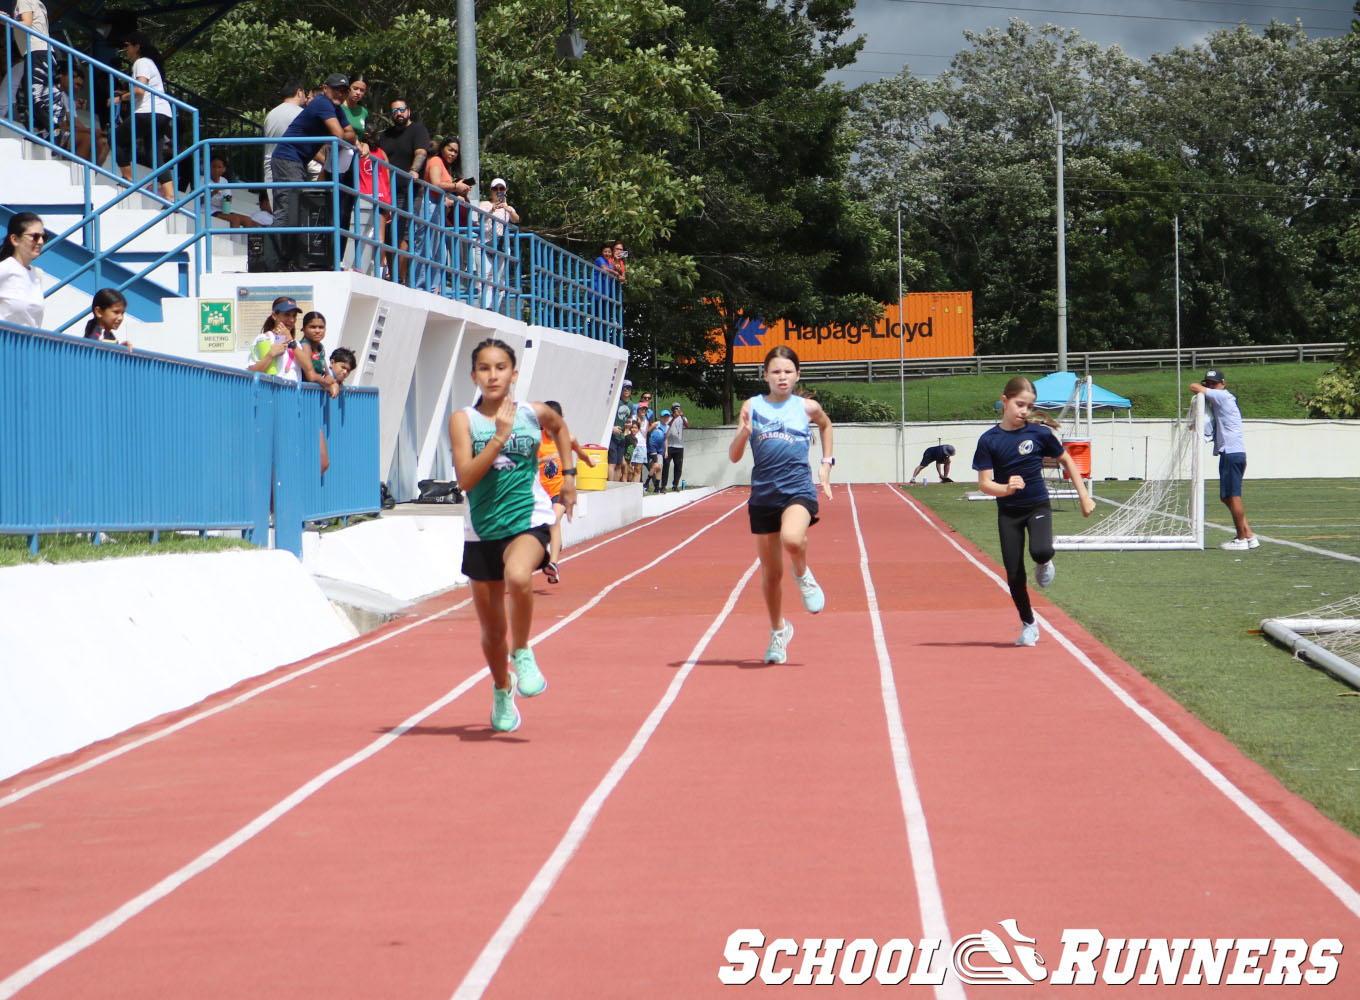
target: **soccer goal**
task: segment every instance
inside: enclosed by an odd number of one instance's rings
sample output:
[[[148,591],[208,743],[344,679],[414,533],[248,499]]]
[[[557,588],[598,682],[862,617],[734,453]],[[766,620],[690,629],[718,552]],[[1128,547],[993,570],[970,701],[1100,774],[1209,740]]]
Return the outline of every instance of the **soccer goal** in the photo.
[[[1113,504],[1118,508],[1082,533],[1055,537],[1055,548],[1062,550],[1102,550],[1147,549],[1175,550],[1204,548],[1204,472],[1202,458],[1204,443],[1204,408],[1202,395],[1194,394],[1186,418],[1171,426],[1166,462],[1157,474],[1148,480],[1124,502]]]
[[[1265,619],[1260,623],[1264,633],[1287,648],[1293,653],[1355,687],[1360,688],[1360,596],[1356,596],[1297,616]]]
[[[1050,426],[1056,424],[1055,432],[1062,442],[1081,440],[1089,443],[1092,436],[1093,414],[1093,379],[1089,376],[1076,380],[1066,402]],[[1051,502],[1078,498],[1075,487],[1067,478],[1060,462],[1053,459],[1044,459],[1043,476]],[[1090,480],[1086,479],[1086,485],[1090,488]]]

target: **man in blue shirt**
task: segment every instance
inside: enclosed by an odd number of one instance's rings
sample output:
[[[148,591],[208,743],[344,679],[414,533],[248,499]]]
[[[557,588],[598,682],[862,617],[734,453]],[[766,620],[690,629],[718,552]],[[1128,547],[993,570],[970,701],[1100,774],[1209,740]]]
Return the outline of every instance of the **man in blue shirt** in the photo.
[[[1220,498],[1232,514],[1237,537],[1221,544],[1220,548],[1236,551],[1258,548],[1260,543],[1251,531],[1245,516],[1241,494],[1241,489],[1247,462],[1242,417],[1235,396],[1225,388],[1225,381],[1221,370],[1211,368],[1205,374],[1203,383],[1192,383],[1190,388],[1192,392],[1204,395],[1209,412],[1210,424],[1206,431],[1206,438],[1212,435],[1214,454],[1219,457]]]
[[[348,95],[349,81],[345,74],[335,73],[326,78],[321,93],[312,98],[293,119],[276,146],[271,158],[271,169],[274,182],[301,182],[307,180],[307,161],[324,158],[328,144],[320,141],[331,136],[353,143],[355,137],[352,127],[340,123],[340,105]],[[306,269],[306,260],[301,251],[305,246],[306,234],[278,233],[266,242],[266,270]],[[279,226],[303,226],[302,197],[309,192],[300,188],[274,189],[274,225]]]

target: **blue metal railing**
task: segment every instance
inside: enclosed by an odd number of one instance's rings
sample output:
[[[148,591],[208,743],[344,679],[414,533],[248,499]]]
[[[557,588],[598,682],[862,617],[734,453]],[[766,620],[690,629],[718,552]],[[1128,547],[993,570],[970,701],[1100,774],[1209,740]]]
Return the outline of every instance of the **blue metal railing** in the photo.
[[[300,555],[304,522],[380,510],[378,390],[350,387],[333,401],[324,390],[266,376],[19,327],[0,325],[0,439],[9,443],[0,451],[0,534],[27,534],[35,554],[40,533],[240,529],[256,544],[268,544],[272,501],[276,545]],[[325,430],[330,469],[321,474],[321,431]]]
[[[57,214],[76,215],[79,220],[48,242],[77,241],[91,252],[85,263],[73,263],[48,295],[72,282],[101,287],[155,289],[153,273],[168,263],[177,270],[167,294],[197,294],[199,277],[212,269],[212,236],[243,234],[212,215],[212,196],[219,192],[268,190],[272,200],[287,190],[323,207],[319,217],[262,230],[274,246],[305,239],[311,250],[304,269],[339,269],[345,266],[379,276],[390,262],[391,275],[409,285],[506,315],[618,344],[622,341],[622,292],[617,280],[589,263],[466,201],[449,206],[441,190],[377,158],[354,157],[346,169],[324,180],[214,183],[208,179],[214,149],[238,160],[267,142],[256,135],[201,139],[198,110],[169,95],[150,92],[173,107],[173,116],[150,115],[150,129],[134,116],[118,124],[135,150],[149,145],[155,167],[131,163],[131,181],[101,165],[99,106],[118,108],[117,94],[145,89],[129,76],[6,17],[1,23],[6,44],[14,35],[25,37],[29,51],[14,67],[24,81],[46,81],[47,92],[26,84],[5,120],[24,137],[85,166],[81,203],[44,206]],[[104,238],[105,216],[140,194],[163,206],[132,232],[108,245]],[[189,231],[164,250],[140,250],[136,242],[148,233],[166,231],[170,219],[181,219]],[[125,188],[120,194],[95,205],[93,178],[100,175]],[[162,198],[158,186],[163,176],[184,180],[185,193]],[[332,165],[349,146],[330,136],[322,141]],[[66,330],[84,317],[84,313],[62,321],[57,330]],[[74,108],[81,89],[90,96],[84,109]],[[371,165],[372,180],[366,193],[360,180]],[[48,47],[33,52],[30,41],[44,39]],[[114,141],[115,168],[123,144]],[[383,178],[392,196],[382,198]]]
[[[96,174],[120,184],[127,183],[120,172],[123,167],[130,169],[132,181],[160,176],[165,170],[165,146],[172,153],[196,144],[200,138],[198,109],[170,95],[143,87],[133,77],[6,16],[0,14],[0,36],[7,52],[20,39],[26,51],[10,69],[16,95],[4,119],[34,142],[85,164],[85,202],[90,204],[92,176]],[[142,122],[133,112],[140,92],[149,95],[153,103],[169,107],[170,115],[151,114]],[[139,162],[138,151],[155,160],[155,164]],[[163,202],[152,185],[143,192]],[[115,169],[104,167],[105,151]]]

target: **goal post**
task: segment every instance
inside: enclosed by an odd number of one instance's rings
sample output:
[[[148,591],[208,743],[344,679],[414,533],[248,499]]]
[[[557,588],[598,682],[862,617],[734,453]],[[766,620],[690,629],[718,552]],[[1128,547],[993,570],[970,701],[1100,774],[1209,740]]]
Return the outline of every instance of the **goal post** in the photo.
[[[1262,631],[1295,655],[1317,666],[1354,687],[1360,688],[1360,597],[1352,597],[1339,603],[1316,609],[1302,615],[1264,619],[1261,623]]]
[[[1061,535],[1054,539],[1056,549],[1102,551],[1132,549],[1172,550],[1202,550],[1204,546],[1204,469],[1203,456],[1205,417],[1203,395],[1194,394],[1185,418],[1177,420],[1173,426],[1166,461],[1155,476],[1147,481],[1123,503],[1114,503],[1116,510],[1079,534]]]

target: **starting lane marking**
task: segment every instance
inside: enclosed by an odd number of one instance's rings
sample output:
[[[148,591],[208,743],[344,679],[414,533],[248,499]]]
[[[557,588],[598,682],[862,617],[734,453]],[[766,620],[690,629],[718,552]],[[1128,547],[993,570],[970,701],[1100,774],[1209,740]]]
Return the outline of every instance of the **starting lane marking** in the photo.
[[[84,929],[0,981],[0,1000],[6,1000],[52,969],[90,947],[255,837],[331,782],[378,753],[420,722],[459,698],[489,676],[489,669],[484,666],[395,728],[307,782],[209,850]],[[745,506],[744,500],[645,565],[612,582],[584,604],[547,629],[530,639],[536,643],[560,630],[598,604],[609,592],[660,564]],[[700,642],[705,647],[717,625]],[[743,579],[743,585],[759,564],[755,564]],[[431,615],[430,619],[449,613],[453,608]],[[729,601],[734,605],[740,586]],[[697,653],[685,667],[691,668]],[[406,627],[411,629],[429,618]]]
[[[1259,827],[1272,841],[1311,874],[1355,916],[1360,918],[1360,893],[1297,839],[1278,821],[1233,783],[1164,722],[1137,701],[1048,620],[1036,612],[1036,616],[1063,647],[1126,707],[1166,742],[1212,785]],[[894,493],[934,531],[958,551],[1001,589],[1008,592],[1006,581],[938,527],[915,502],[894,488]]]
[[[948,927],[942,891],[938,879],[923,802],[915,778],[890,655],[888,650],[875,588],[869,565],[869,559],[852,485],[847,487],[859,550],[859,566],[868,602],[868,608],[880,673],[880,687],[901,806],[905,822],[910,856],[915,879],[924,937],[940,939],[944,944],[941,954],[948,957],[954,946]],[[935,987],[935,996],[941,1000],[962,1000],[965,994],[959,980],[947,976],[943,983]]]
[[[263,684],[221,704],[194,714],[164,728],[110,750],[91,759],[0,797],[0,809],[13,804],[29,796],[182,730],[198,722],[245,703],[257,696],[321,668],[373,647],[466,607],[473,602],[470,597],[460,603],[395,629],[380,636]],[[565,562],[593,551],[645,528],[651,527],[679,512],[691,508],[724,491],[718,492],[649,520],[630,529],[611,536],[589,548],[574,552],[560,561]]]
[[[638,730],[630,743],[583,804],[554,850],[489,940],[454,993],[453,1000],[473,1000],[482,996],[511,948],[541,905],[586,836],[606,801],[639,756],[678,696],[681,688],[712,639],[730,615],[746,586],[761,564],[756,560],[745,572],[730,593],[725,604],[675,676],[660,700]]]

